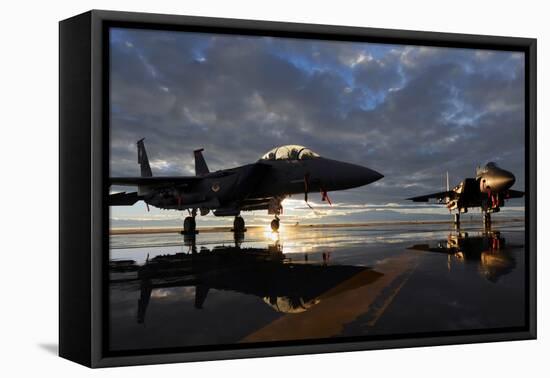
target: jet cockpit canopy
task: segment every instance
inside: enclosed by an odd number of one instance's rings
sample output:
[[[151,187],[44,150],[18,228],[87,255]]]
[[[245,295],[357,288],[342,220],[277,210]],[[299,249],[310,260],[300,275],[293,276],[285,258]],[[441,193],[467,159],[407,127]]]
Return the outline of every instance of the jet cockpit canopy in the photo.
[[[303,160],[317,158],[321,156],[319,155],[308,148],[298,145],[285,145],[274,148],[262,156],[261,160]]]
[[[494,162],[488,162],[485,166],[481,167],[477,167],[476,172],[476,176],[480,177],[479,176],[488,172],[489,170],[498,168],[497,164]]]

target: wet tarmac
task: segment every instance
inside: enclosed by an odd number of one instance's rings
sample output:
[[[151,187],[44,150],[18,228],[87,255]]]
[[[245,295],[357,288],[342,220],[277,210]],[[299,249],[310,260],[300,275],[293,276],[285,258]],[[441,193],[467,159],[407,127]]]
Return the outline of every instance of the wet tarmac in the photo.
[[[477,224],[465,224],[458,232],[446,224],[386,225],[351,227],[284,227],[277,233],[254,227],[237,238],[230,232],[210,232],[197,235],[194,242],[175,233],[146,235],[111,235],[109,299],[109,347],[113,351],[278,341],[333,338],[353,336],[396,335],[446,331],[480,330],[523,326],[525,322],[525,271],[523,222],[509,222],[495,225],[487,232]]]

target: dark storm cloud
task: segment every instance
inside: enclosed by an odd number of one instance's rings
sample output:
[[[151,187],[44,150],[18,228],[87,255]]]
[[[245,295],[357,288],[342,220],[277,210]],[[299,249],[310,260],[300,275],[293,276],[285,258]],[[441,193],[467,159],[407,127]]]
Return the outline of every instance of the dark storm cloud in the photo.
[[[518,188],[524,188],[524,126],[523,55],[506,52],[283,39],[116,29],[112,31],[111,42],[112,156],[111,169],[113,175],[138,175],[135,141],[144,137],[155,174],[193,174],[192,150],[203,147],[208,164],[214,170],[252,162],[275,146],[283,144],[304,144],[324,156],[366,165],[383,173],[384,179],[359,191],[338,194],[338,199],[350,202],[396,202],[408,196],[440,190],[445,171],[449,171],[452,184],[474,173],[475,166],[493,160],[516,174]]]

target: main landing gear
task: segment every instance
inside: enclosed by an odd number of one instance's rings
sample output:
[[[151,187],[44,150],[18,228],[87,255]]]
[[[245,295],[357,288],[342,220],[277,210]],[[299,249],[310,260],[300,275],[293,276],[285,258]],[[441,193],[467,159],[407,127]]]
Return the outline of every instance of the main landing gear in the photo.
[[[193,209],[188,216],[184,219],[183,228],[181,234],[187,237],[193,237],[200,232],[196,228],[196,220],[197,210]],[[239,215],[234,217],[233,227],[230,231],[236,234],[244,234],[247,230],[245,226],[245,220]],[[278,232],[280,225],[280,220],[277,214],[271,222],[271,228],[273,232]]]
[[[198,210],[194,209],[190,212],[190,216],[186,217],[184,220],[183,227],[183,231],[180,233],[186,236],[194,236],[199,233],[196,229],[196,223],[195,219],[196,217],[197,211]]]
[[[235,217],[232,231],[236,234],[239,233],[244,233],[246,230],[245,226],[245,222],[243,218],[240,215]]]
[[[278,216],[274,216],[276,217],[271,221],[271,228],[273,232],[277,232],[279,229],[280,225],[280,221]]]

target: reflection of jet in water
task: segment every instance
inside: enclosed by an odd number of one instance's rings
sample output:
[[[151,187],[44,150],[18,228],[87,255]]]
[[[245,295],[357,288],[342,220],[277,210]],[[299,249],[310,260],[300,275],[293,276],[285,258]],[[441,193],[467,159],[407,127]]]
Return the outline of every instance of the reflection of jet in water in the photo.
[[[202,248],[198,251],[193,243],[190,247],[191,252],[157,256],[149,260],[138,270],[138,278],[141,284],[141,291],[138,303],[138,323],[143,323],[153,288],[195,287],[195,308],[199,309],[203,307],[210,289],[235,291],[239,293],[258,296],[277,312],[290,313],[297,313],[305,311],[326,298],[370,284],[380,278],[383,274],[366,267],[354,266],[333,266],[321,263],[294,262],[282,253],[281,247],[277,244],[264,248],[247,248],[220,246],[210,249]]]
[[[477,264],[479,273],[483,277],[492,282],[497,282],[500,277],[509,273],[515,269],[516,265],[516,261],[505,246],[505,239],[500,236],[500,232],[486,232],[476,236],[469,236],[467,232],[459,232],[457,233],[450,233],[447,240],[438,242],[437,246],[431,247],[427,244],[420,244],[412,246],[408,249],[423,251],[443,253],[448,254],[448,269],[451,270],[453,263],[468,264]]]

